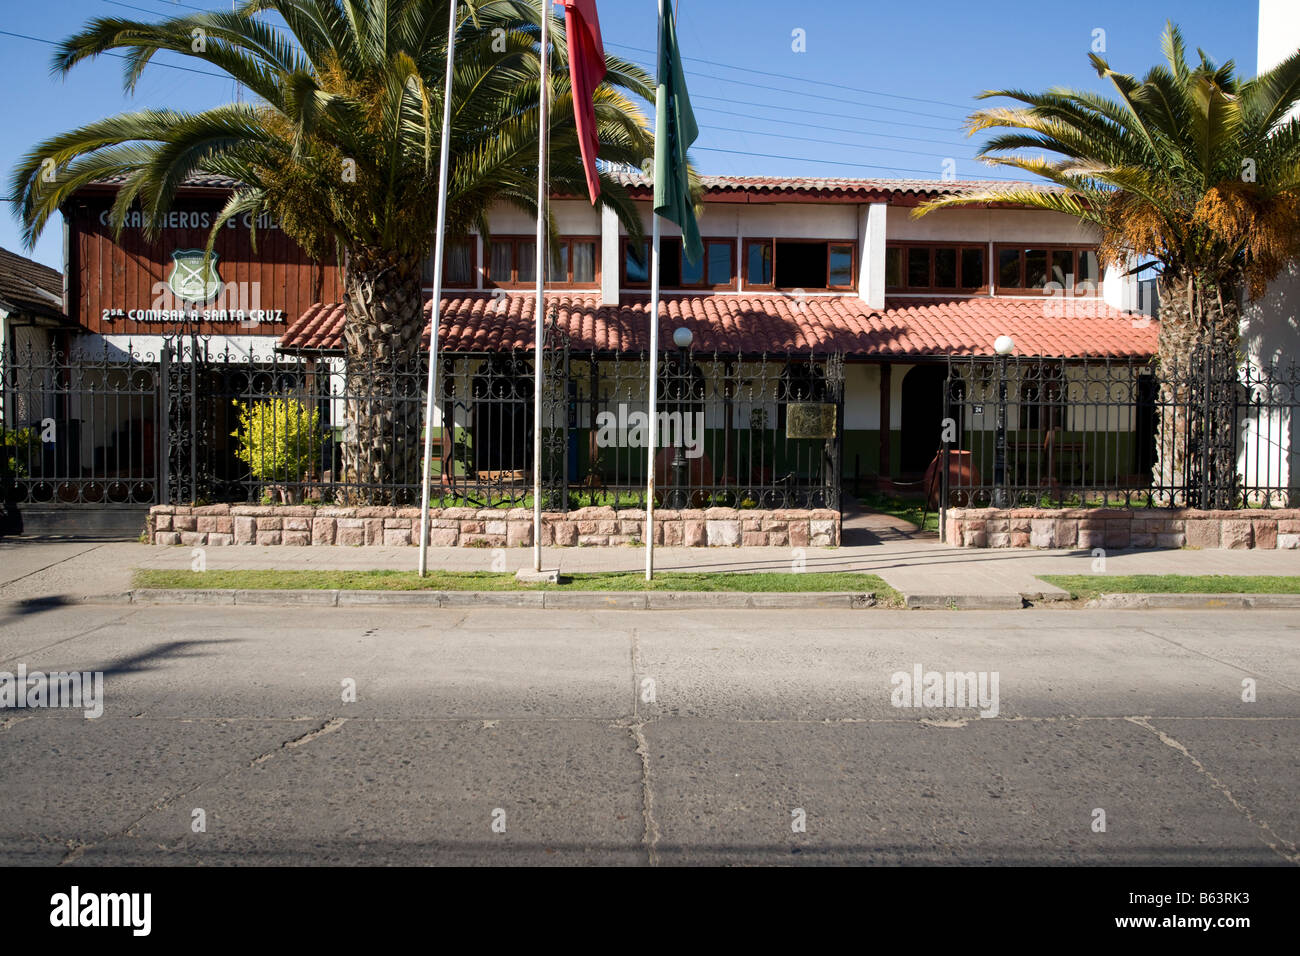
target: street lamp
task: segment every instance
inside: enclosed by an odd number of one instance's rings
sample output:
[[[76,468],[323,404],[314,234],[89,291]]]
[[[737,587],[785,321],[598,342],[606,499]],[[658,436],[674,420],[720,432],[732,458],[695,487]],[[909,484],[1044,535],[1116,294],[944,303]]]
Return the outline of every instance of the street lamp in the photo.
[[[678,362],[678,412],[682,419],[681,429],[684,434],[685,417],[689,412],[687,399],[690,393],[691,385],[688,352],[693,340],[693,334],[688,327],[678,327],[672,334],[673,343],[680,351]],[[682,444],[682,433],[678,434],[674,449],[674,455],[671,463],[674,479],[673,507],[684,508],[688,506],[688,495],[682,490],[687,482],[687,472],[688,464],[684,456]],[[651,427],[657,427],[657,423],[651,423]]]
[[[1008,494],[1006,489],[1007,413],[1007,358],[1014,352],[1015,344],[1011,337],[1005,334],[997,337],[994,343],[994,350],[997,356],[998,370],[998,408],[996,422],[994,473],[995,488],[993,501],[994,507],[1005,508],[1008,504]]]

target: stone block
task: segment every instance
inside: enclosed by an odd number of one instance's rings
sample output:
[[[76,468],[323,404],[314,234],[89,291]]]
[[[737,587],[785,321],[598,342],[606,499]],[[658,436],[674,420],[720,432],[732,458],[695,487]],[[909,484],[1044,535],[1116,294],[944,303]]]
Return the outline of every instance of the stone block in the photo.
[[[312,541],[313,545],[329,546],[335,544],[336,529],[335,518],[322,518],[318,517],[312,520]]]
[[[1245,520],[1224,520],[1221,524],[1221,536],[1220,547],[1227,549],[1246,549],[1253,547],[1254,537],[1254,531],[1252,522]]]
[[[447,528],[432,528],[429,532],[429,543],[431,547],[454,547],[458,544],[459,534],[458,530]]]
[[[1258,549],[1275,549],[1278,535],[1277,522],[1265,520],[1256,520],[1252,522],[1253,530],[1254,547]]]
[[[385,528],[383,534],[383,543],[385,547],[402,547],[409,546],[412,542],[412,535],[408,521],[405,528]]]
[[[281,544],[281,539],[282,533],[279,529],[271,530],[263,530],[259,527],[256,537],[256,544],[260,546],[277,546]]]
[[[1220,529],[1220,522],[1216,520],[1187,520],[1185,533],[1187,545],[1196,548],[1211,549],[1220,547],[1221,542]]]
[[[339,546],[356,547],[365,545],[365,528],[359,520],[356,524],[345,524],[345,519],[339,519],[336,531],[335,544]]]
[[[766,547],[769,543],[769,539],[766,533],[759,531],[742,531],[742,538],[741,542],[744,547]]]
[[[741,531],[740,522],[736,520],[706,520],[707,542],[710,547],[719,546],[732,547],[738,545],[741,539]],[[710,512],[729,509],[709,509]]]
[[[708,544],[705,522],[700,520],[688,520],[683,522],[683,545],[689,547],[702,547]]]

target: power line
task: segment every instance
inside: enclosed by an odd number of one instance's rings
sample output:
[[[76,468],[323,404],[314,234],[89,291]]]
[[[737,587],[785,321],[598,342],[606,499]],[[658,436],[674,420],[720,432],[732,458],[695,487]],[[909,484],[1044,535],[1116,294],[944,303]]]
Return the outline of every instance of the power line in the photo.
[[[898,126],[944,132],[957,131],[947,127],[936,127],[891,120],[879,120],[862,117],[845,116],[842,112],[833,112],[813,110],[803,107],[790,107],[773,104],[699,94],[691,94],[691,100],[706,100],[751,106],[761,108],[802,114],[834,117],[844,120],[857,120],[867,123],[879,123],[890,126]]]
[[[911,150],[897,147],[879,146],[803,136],[796,136],[765,131],[761,132],[710,125],[701,129],[701,134],[716,131],[789,139],[804,142],[841,146],[861,150],[872,150],[905,153],[913,155],[979,161],[979,157],[967,155],[954,155],[950,153]]]
[[[150,63],[158,66],[223,79],[230,79],[229,75],[153,60]],[[60,42],[4,30],[0,30],[0,35],[23,39],[53,46],[62,46]],[[98,55],[110,56],[121,59],[129,59],[124,55],[105,51]]]
[[[890,111],[943,120],[956,120],[956,118],[902,108],[866,103],[856,100],[768,85],[750,81],[730,78],[707,73],[693,71],[691,76],[705,78],[737,85],[804,97],[816,95],[820,100],[850,104],[861,108]]]
[[[860,131],[822,124],[809,123],[789,119],[768,117],[705,106],[697,109],[697,113],[712,113],[756,120],[768,123],[777,123],[787,126],[794,126],[852,135],[931,144],[945,146],[957,145],[945,141],[902,135]],[[769,135],[768,131],[750,131],[757,135]],[[865,147],[869,144],[860,144]]]
[[[965,111],[969,110],[969,106],[950,102],[862,88],[820,80],[815,80],[788,74],[777,73],[772,71],[754,69],[697,57],[684,56],[683,59],[706,64],[768,77],[773,77],[845,90],[846,91],[948,107]],[[607,41],[604,45],[616,47],[655,56],[658,52],[623,44]]]
[[[788,156],[712,147],[691,146],[692,151],[701,151],[731,154],[757,158],[765,158],[807,163],[816,163],[858,168],[898,171],[917,173],[933,179],[933,170],[923,170],[903,167],[849,162],[807,157]],[[1010,182],[1025,182],[1025,180],[1017,180],[1006,177],[986,175],[982,179]]]

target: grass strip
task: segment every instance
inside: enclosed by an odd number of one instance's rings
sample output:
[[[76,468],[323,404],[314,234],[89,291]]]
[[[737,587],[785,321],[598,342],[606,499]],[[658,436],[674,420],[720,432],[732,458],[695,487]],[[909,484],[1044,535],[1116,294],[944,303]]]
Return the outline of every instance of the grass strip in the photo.
[[[643,572],[577,573],[562,577],[559,584],[521,584],[512,573],[492,572],[431,571],[424,579],[412,571],[274,570],[212,570],[201,572],[184,570],[136,569],[133,574],[133,587],[154,589],[357,590],[523,591],[542,590],[581,591],[802,592],[875,592],[881,603],[901,602],[901,596],[876,575],[850,572],[765,572],[739,573],[659,572],[651,582],[645,582]]]
[[[1049,575],[1038,575],[1041,580],[1066,590],[1076,599],[1090,600],[1107,593],[1300,593],[1300,576],[1178,575],[1115,575],[1097,574],[1075,575]]]

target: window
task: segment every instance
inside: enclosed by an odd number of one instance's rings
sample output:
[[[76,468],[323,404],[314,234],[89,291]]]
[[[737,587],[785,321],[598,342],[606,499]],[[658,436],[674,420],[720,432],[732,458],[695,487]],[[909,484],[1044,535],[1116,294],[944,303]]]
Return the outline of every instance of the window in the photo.
[[[735,274],[735,239],[703,239],[704,253],[699,261],[692,263],[686,260],[680,237],[662,237],[661,242],[660,287],[664,289],[696,288],[701,289],[728,290],[734,288]],[[623,263],[623,286],[650,286],[650,239],[640,241],[641,262],[637,262],[633,254],[638,249],[630,240],[624,240]]]
[[[566,237],[558,241],[548,254],[547,282],[549,286],[574,287],[592,287],[599,283],[598,240],[590,237]],[[493,237],[487,256],[488,265],[487,284],[494,287],[531,287],[536,282],[536,242],[534,237]]]
[[[999,290],[1040,290],[1059,293],[1064,290],[1078,294],[1095,294],[1099,292],[1100,273],[1097,252],[1093,247],[1021,246],[999,245],[995,251],[998,265],[997,286]]]
[[[894,292],[977,292],[988,288],[985,273],[985,250],[983,246],[915,243],[886,246],[886,290]]]
[[[817,240],[748,240],[745,244],[745,288],[750,289],[852,290],[856,285],[856,247],[854,243]]]
[[[444,252],[442,283],[444,288],[477,288],[477,242],[473,237],[464,239],[453,239],[449,241]],[[431,254],[424,262],[422,273],[423,284],[427,287],[431,287],[434,279],[433,258]]]
[[[773,271],[772,244],[767,241],[751,241],[745,243],[746,268],[745,277],[745,285],[749,288],[771,288],[773,283]]]
[[[487,258],[488,266],[487,285],[497,287],[529,286],[535,283],[536,273],[536,242],[534,238],[522,237],[494,237],[489,244]]]

